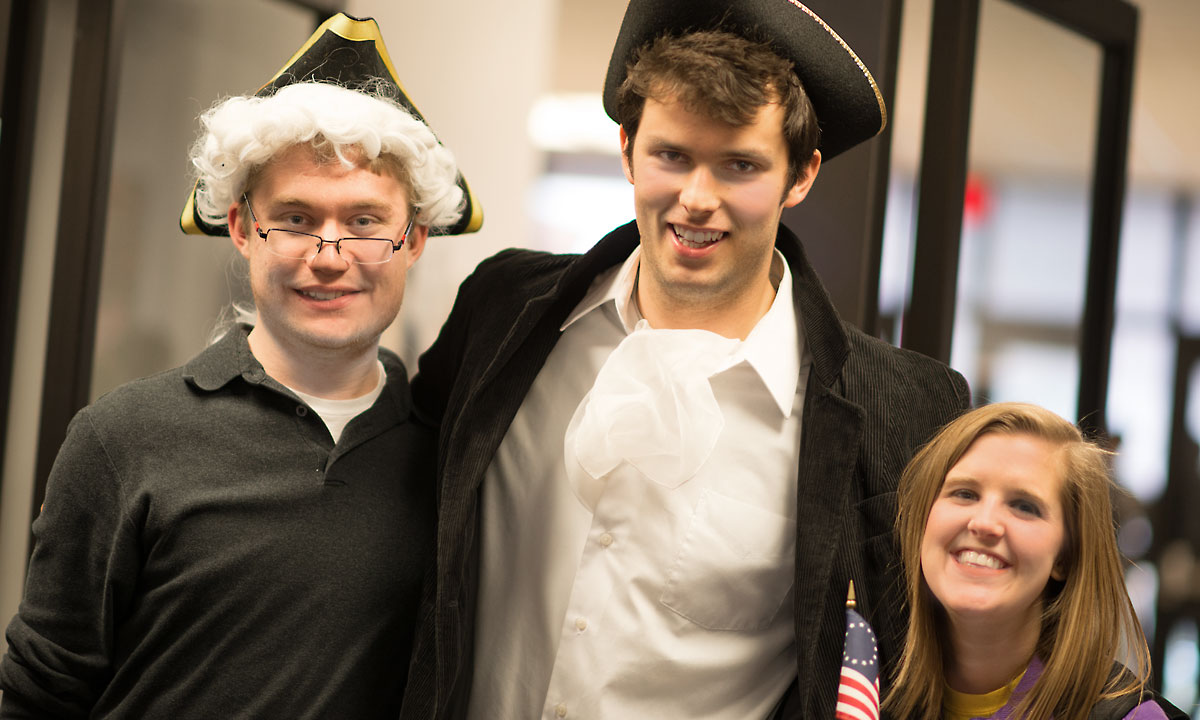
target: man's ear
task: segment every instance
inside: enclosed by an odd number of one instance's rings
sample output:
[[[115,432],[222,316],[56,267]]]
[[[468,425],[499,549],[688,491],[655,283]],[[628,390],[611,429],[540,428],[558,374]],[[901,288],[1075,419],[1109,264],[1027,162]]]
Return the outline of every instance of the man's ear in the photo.
[[[818,174],[821,161],[821,155],[819,150],[814,150],[813,155],[802,174],[784,196],[783,206],[789,208],[799,204],[807,195]]]
[[[409,233],[405,241],[406,255],[406,261],[409,268],[415,263],[422,253],[427,239],[429,230],[428,226],[422,225],[414,224]]]
[[[245,231],[245,224],[241,215],[241,205],[240,201],[236,201],[230,207],[227,214],[227,218],[229,235],[235,247],[244,257],[249,258],[249,238]]]
[[[619,131],[622,167],[626,178],[632,184],[634,183],[633,172],[631,162],[632,147],[628,136],[623,126],[620,126]]]

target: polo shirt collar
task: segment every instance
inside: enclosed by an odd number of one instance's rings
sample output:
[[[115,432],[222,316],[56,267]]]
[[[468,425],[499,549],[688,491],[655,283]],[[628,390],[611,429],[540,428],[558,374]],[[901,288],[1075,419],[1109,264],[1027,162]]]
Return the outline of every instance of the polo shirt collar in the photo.
[[[223,336],[204,350],[183,367],[183,376],[186,382],[205,392],[216,392],[238,378],[252,385],[262,386],[299,401],[295,393],[269,376],[252,353],[248,341],[248,335],[253,326],[239,323],[230,328]],[[386,385],[381,395],[364,415],[370,419],[368,423],[351,423],[337,447],[346,451],[409,417],[411,410],[411,398],[407,381],[407,372],[401,360],[393,353],[381,348],[379,355],[387,376]],[[381,402],[383,397],[389,398],[391,402]]]
[[[252,326],[239,323],[230,328],[221,338],[206,348],[184,366],[183,377],[188,381],[201,390],[214,391],[223,387],[235,378],[240,377],[253,384],[260,384],[267,379],[267,374],[250,350],[247,337]]]

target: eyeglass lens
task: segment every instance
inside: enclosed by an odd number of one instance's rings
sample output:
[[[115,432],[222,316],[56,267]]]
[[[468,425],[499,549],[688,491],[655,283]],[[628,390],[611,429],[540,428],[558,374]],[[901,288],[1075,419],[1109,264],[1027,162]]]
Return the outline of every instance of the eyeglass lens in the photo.
[[[306,259],[321,245],[334,243],[322,240],[319,236],[278,229],[266,230],[266,241],[268,249],[273,253],[282,257],[294,259]],[[393,254],[393,245],[390,240],[383,238],[341,238],[334,249],[346,259],[361,264],[374,264],[387,262]]]

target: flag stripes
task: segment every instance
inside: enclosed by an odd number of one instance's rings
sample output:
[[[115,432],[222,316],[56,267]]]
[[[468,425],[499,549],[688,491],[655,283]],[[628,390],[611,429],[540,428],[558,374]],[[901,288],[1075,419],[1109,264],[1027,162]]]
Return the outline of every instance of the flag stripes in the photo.
[[[836,720],[879,720],[879,688],[860,672],[854,669],[843,667],[836,711]]]

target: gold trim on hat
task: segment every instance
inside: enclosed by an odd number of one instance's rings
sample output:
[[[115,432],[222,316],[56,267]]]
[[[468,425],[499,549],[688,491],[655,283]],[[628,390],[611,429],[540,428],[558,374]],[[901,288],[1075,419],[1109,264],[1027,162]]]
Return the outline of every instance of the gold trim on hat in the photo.
[[[185,234],[194,235],[208,235],[198,225],[195,220],[195,195],[198,182],[193,185],[192,191],[189,194],[180,218],[180,227]]]
[[[410,97],[402,83],[383,42],[381,32],[376,21],[372,18],[362,20],[349,17],[344,13],[338,13],[321,24],[314,32],[309,39],[263,87],[265,88],[281,76],[323,36],[324,31],[329,31],[349,41],[372,41],[380,58],[400,91],[406,98]],[[465,197],[471,209],[470,218],[460,234],[476,232],[481,228],[483,219],[482,209],[460,172],[459,177]]]
[[[373,18],[362,20],[352,18],[343,13],[338,13],[321,24],[291,58],[260,89],[267,87],[282,75],[306,53],[323,35],[326,29],[344,39],[352,41],[369,41],[373,42],[379,55],[394,81],[404,95],[409,96],[399,79],[399,76],[382,41],[382,35],[377,23]]]
[[[463,177],[462,184],[471,209],[470,219],[460,234],[476,232],[481,228],[483,220],[483,213],[481,205],[476,200],[465,179]]]
[[[308,39],[270,79],[259,88],[259,92],[268,87],[291,69],[312,47],[328,31],[348,41],[357,42],[369,41],[373,43],[378,55],[404,99],[415,109],[408,93],[401,82],[384,44],[381,32],[374,18],[358,19],[339,12],[319,25]],[[470,209],[470,215],[466,224],[456,235],[476,232],[482,227],[483,211],[460,170],[457,183],[463,190],[465,200]],[[189,194],[180,219],[180,227],[186,235],[210,235],[197,220],[195,213],[197,181]],[[441,226],[430,226],[431,230],[437,229],[448,230],[458,226],[457,222]]]
[[[886,126],[888,117],[886,106],[880,91],[869,70],[849,45],[839,36],[837,32],[814,12],[797,0],[786,0],[791,4],[807,14],[818,23],[843,47],[860,69],[869,83],[875,95],[881,114],[881,125],[875,134],[878,135]]]

